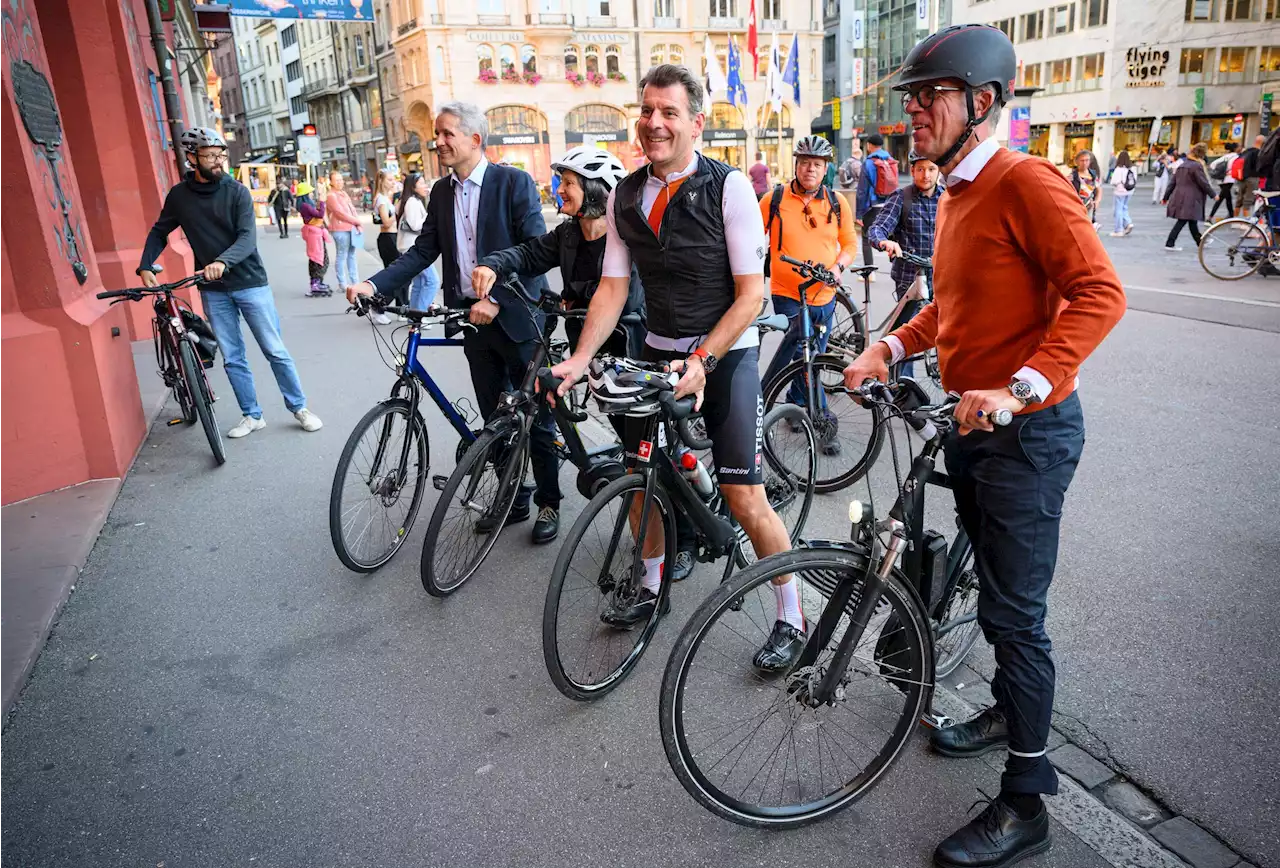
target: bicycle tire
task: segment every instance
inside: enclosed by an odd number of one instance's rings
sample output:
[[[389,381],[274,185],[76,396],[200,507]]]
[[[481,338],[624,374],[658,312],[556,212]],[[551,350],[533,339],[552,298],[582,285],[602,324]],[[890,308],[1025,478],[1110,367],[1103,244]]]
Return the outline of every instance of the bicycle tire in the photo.
[[[867,342],[862,313],[842,286],[834,294],[836,305],[829,328],[828,351],[850,355],[855,357],[866,348]]]
[[[157,343],[158,361],[162,373],[173,371],[177,371],[178,375],[174,380],[171,391],[179,407],[182,420],[188,425],[194,424],[198,419],[195,402],[190,391],[187,379],[183,373],[179,359],[174,357],[170,346],[166,339],[171,335],[166,326],[163,332],[159,320],[153,320],[153,340]]]
[[[806,483],[816,474],[817,460],[816,436],[811,422],[803,409],[792,404],[785,404],[774,408],[765,415],[762,425],[762,463],[764,467],[763,485],[770,505],[788,527],[789,539],[793,547],[800,540],[815,494],[814,485]],[[749,539],[739,525],[732,521],[740,543],[735,555],[735,560],[739,568],[744,568],[757,560]],[[781,454],[798,432],[801,439],[798,445],[808,455],[804,472],[789,470],[788,464],[801,456],[793,456],[788,452],[785,458]],[[795,431],[796,424],[800,426],[800,432]]]
[[[831,419],[806,407],[806,411],[818,437],[819,450],[818,467],[814,487],[818,493],[828,493],[841,490],[861,479],[878,456],[884,437],[880,423],[883,411],[877,406],[860,407],[845,392],[830,392],[828,396],[828,406],[838,398],[842,408],[839,414],[832,413]],[[786,402],[788,386],[795,378],[806,376],[805,363],[803,359],[790,362],[764,388],[764,403],[767,411]],[[823,388],[829,390],[837,383],[843,384],[843,372],[846,362],[838,356],[823,353],[812,360],[813,370]],[[841,428],[852,431],[864,414],[868,420],[866,434],[847,438],[841,436]],[[826,441],[838,439],[841,451],[837,456],[823,453]]]
[[[1212,225],[1204,232],[1198,245],[1198,258],[1203,269],[1211,276],[1224,281],[1238,280],[1256,273],[1269,258],[1271,246],[1267,233],[1256,222],[1242,218],[1228,218]],[[1207,260],[1215,259],[1219,252],[1226,256],[1233,265],[1237,256],[1244,267],[1240,272],[1215,271]],[[1247,244],[1258,245],[1247,252],[1240,249]],[[1230,233],[1239,233],[1237,238],[1226,240]],[[1218,243],[1218,235],[1223,236],[1224,243]]]
[[[340,456],[331,487],[329,510],[329,530],[335,553],[346,568],[359,573],[372,573],[390,561],[402,546],[411,531],[419,510],[429,471],[430,450],[428,432],[420,414],[414,413],[408,400],[397,398],[381,402],[366,413],[351,432]],[[374,454],[399,465],[400,444],[394,444],[394,452],[387,453],[393,439],[393,415],[403,416],[405,436],[410,437],[410,460],[416,459],[416,467],[412,472],[412,489],[403,518],[388,524],[393,534],[390,546],[370,558],[355,553],[357,546],[348,540],[344,519],[350,509],[343,503],[352,464],[366,432],[381,422],[383,426]],[[363,479],[372,476],[363,486],[369,494],[388,506],[402,501],[405,486],[410,483],[407,467],[404,479],[396,480],[390,473],[380,474],[386,465],[382,464],[358,475]],[[398,465],[394,475],[400,476]]]
[[[966,532],[960,528],[949,552],[947,580],[933,615],[936,624],[934,641],[935,651],[935,679],[940,679],[952,674],[970,652],[982,633],[976,619],[957,625],[943,634],[938,631],[976,611],[980,591],[976,571],[973,567],[974,551]]]
[[[575,556],[589,550],[583,543],[599,517],[616,498],[625,504],[630,497],[642,496],[647,481],[641,474],[629,474],[611,482],[594,497],[576,520],[559,553],[548,588],[543,610],[542,639],[544,661],[551,680],[562,694],[579,702],[600,699],[619,686],[643,656],[662,617],[659,613],[668,599],[672,582],[662,581],[653,614],[640,630],[623,631],[600,624],[599,616],[613,595],[614,586],[605,592],[597,579],[573,566]],[[561,605],[567,594],[579,594],[588,598],[596,594],[595,609],[588,621],[594,631],[605,634],[606,652],[613,647],[613,637],[630,635],[634,639],[631,649],[597,680],[587,682],[571,674],[565,664],[566,654],[561,653],[560,630],[562,615]],[[676,552],[676,530],[674,513],[668,494],[659,486],[655,486],[653,502],[660,512],[663,522],[665,563],[673,564]],[[620,515],[610,518],[616,524],[605,547],[613,551],[618,535],[626,526],[620,507]],[[574,571],[583,577],[584,590],[579,591],[573,586],[567,593],[564,586]],[[634,548],[642,549],[648,525],[640,529]],[[633,555],[625,553],[618,567],[630,570]],[[599,566],[612,576],[612,560]]]
[[[434,508],[424,541],[420,563],[420,576],[425,590],[433,596],[443,598],[452,594],[474,575],[494,546],[519,492],[528,455],[529,431],[508,425],[484,430],[466,451],[446,483]],[[479,543],[463,557],[461,565],[448,555],[453,546],[440,544],[449,510],[465,483],[466,502],[461,505],[461,518],[452,520],[449,531],[461,525],[464,535],[458,541],[477,538]],[[496,521],[489,532],[479,531],[471,520],[478,486],[490,475],[495,480],[493,504],[480,510],[483,515],[491,516]],[[506,473],[511,461],[519,462],[512,470],[513,477]],[[501,461],[504,452],[507,460]]]
[[[226,458],[224,446],[213,407],[213,402],[203,370],[196,358],[195,352],[190,343],[184,340],[179,342],[182,372],[188,388],[193,396],[196,410],[217,466],[225,464]]]
[[[797,549],[756,563],[714,591],[693,614],[678,637],[664,671],[660,695],[660,722],[664,751],[679,782],[694,799],[719,817],[752,828],[792,829],[829,817],[858,800],[877,784],[903,752],[932,696],[932,639],[918,598],[896,570],[883,584],[883,593],[858,648],[875,639],[872,627],[885,625],[896,615],[907,628],[902,630],[904,654],[890,668],[901,671],[877,698],[901,703],[901,712],[873,701],[861,708],[886,711],[889,729],[881,747],[861,742],[873,758],[849,778],[833,782],[833,791],[814,796],[801,781],[799,739],[817,740],[818,787],[823,789],[822,737],[835,738],[843,731],[834,720],[835,709],[849,700],[847,687],[864,682],[850,680],[837,699],[814,708],[800,699],[805,675],[792,673],[769,680],[755,672],[749,661],[755,642],[740,629],[755,620],[751,613],[760,588],[769,599],[758,606],[768,625],[755,624],[757,630],[770,628],[774,612],[773,591],[765,587],[777,576],[792,572],[820,594],[832,592],[838,583],[866,575],[866,552],[848,548]],[[725,725],[704,727],[704,716],[722,713],[738,717],[763,699],[774,698],[789,729],[774,743],[774,730],[765,731],[764,742],[780,748],[789,737],[793,756],[782,770],[779,803],[788,798],[787,770],[794,769],[794,800],[785,804],[758,805],[732,795],[709,777],[734,751],[742,751],[725,772],[726,778],[736,774],[753,742],[775,713],[769,708],[747,736],[712,765],[711,748],[734,735],[723,735],[699,749],[691,746],[702,734],[724,730]],[[688,690],[712,693],[717,673],[737,696],[717,695],[706,700],[708,711],[690,707]],[[740,637],[745,648],[714,648],[707,636],[722,617],[735,622],[724,627],[730,644]],[[881,657],[868,662],[856,656],[850,662],[849,676],[884,674],[886,664]],[[704,641],[715,655],[715,669],[689,676]],[[741,653],[750,678],[724,671]],[[761,799],[782,759],[775,755],[761,788]],[[837,630],[824,653],[828,661],[841,632]],[[744,796],[764,769],[764,763],[744,786]],[[838,772],[841,758],[831,749],[830,758]],[[738,718],[749,726],[761,713]],[[847,625],[852,598],[842,616]],[[869,672],[857,668],[859,662],[869,663]],[[806,721],[798,732],[796,721]]]

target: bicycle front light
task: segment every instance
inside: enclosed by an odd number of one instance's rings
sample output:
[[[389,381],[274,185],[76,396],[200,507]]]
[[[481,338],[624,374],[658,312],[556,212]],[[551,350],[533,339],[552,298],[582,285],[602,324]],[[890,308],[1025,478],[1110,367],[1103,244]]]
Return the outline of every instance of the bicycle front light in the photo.
[[[849,519],[852,524],[858,524],[862,522],[865,512],[865,506],[859,499],[852,499],[849,504]]]

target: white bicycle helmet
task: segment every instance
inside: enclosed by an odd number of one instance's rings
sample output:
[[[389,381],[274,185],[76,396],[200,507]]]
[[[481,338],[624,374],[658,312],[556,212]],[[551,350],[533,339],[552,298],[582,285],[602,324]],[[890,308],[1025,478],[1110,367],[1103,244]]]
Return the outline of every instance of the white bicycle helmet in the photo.
[[[224,149],[228,148],[227,142],[217,130],[203,127],[196,127],[184,130],[180,137],[180,145],[185,152],[194,154],[202,147],[219,147]]]
[[[589,389],[602,411],[610,415],[622,415],[634,417],[644,417],[656,413],[659,408],[658,398],[664,392],[669,391],[677,375],[645,370],[625,359],[606,357],[593,359],[588,368]]]
[[[569,150],[563,157],[552,163],[552,169],[556,171],[569,170],[582,177],[602,181],[611,191],[628,173],[620,160],[610,152],[593,146],[582,145]]]

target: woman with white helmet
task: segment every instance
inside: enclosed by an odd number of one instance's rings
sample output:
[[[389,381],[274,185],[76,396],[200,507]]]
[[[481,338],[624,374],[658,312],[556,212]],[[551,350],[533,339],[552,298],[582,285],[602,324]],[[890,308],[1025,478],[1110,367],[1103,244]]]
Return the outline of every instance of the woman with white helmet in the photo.
[[[563,221],[545,235],[483,257],[472,274],[472,283],[478,297],[484,298],[498,280],[512,274],[527,276],[542,275],[559,266],[562,280],[562,298],[565,309],[585,309],[601,278],[607,228],[605,214],[609,195],[618,182],[628,174],[618,158],[606,150],[584,145],[572,149],[551,166],[560,176],[559,194],[563,202],[559,212],[575,219]],[[624,314],[640,313],[642,323],[625,326],[626,336],[617,334],[604,346],[603,352],[626,357],[630,347],[637,352],[645,337],[643,291],[637,273],[633,267]],[[565,322],[566,333],[572,347],[576,348],[583,324],[579,318]]]

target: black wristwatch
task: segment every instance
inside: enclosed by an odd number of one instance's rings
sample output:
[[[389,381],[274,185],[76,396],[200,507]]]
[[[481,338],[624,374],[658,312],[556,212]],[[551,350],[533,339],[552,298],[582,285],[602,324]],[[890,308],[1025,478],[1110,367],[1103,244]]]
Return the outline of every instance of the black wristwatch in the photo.
[[[712,373],[718,364],[718,358],[713,354],[699,346],[692,354],[700,359],[706,373]]]
[[[1013,396],[1019,400],[1025,407],[1036,401],[1037,397],[1031,384],[1024,381],[1014,380],[1008,386]]]

